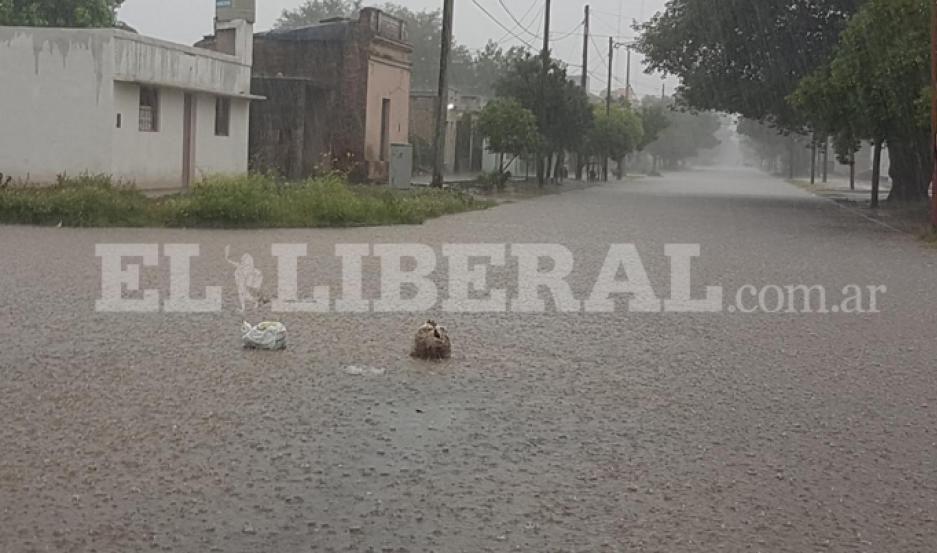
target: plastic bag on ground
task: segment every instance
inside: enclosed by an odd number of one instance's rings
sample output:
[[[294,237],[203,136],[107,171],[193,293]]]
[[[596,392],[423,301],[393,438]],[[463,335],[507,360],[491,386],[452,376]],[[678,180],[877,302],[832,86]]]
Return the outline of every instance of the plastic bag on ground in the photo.
[[[242,323],[242,340],[245,348],[271,350],[281,350],[286,348],[286,337],[287,331],[284,324],[277,322],[263,322],[253,326],[246,322]]]

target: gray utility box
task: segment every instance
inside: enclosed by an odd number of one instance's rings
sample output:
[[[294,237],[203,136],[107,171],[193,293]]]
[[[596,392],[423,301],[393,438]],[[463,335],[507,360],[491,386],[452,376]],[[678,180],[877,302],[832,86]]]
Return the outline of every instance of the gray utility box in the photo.
[[[392,188],[409,188],[411,184],[412,171],[413,165],[413,147],[409,144],[391,144],[390,149],[389,183]]]
[[[250,23],[254,23],[256,19],[256,0],[216,0],[216,18],[220,21],[244,20]]]

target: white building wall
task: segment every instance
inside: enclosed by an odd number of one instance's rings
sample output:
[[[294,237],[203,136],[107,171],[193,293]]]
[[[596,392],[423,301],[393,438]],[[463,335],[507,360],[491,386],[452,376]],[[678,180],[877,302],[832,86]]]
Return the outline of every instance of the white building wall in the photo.
[[[214,174],[239,174],[246,173],[248,169],[249,106],[250,101],[241,99],[231,99],[229,136],[215,136],[215,104],[216,96],[208,94],[199,94],[198,99],[198,109],[196,118],[197,135],[195,153],[195,179]]]
[[[183,167],[183,136],[184,92],[178,89],[159,88],[158,132],[139,131],[139,102],[140,86],[132,83],[114,82],[116,113],[121,114],[122,124],[121,129],[114,128],[113,139],[113,156],[112,175],[121,180],[134,182],[140,189],[169,189],[181,186]]]
[[[44,29],[0,27],[0,172],[21,179],[42,183],[54,182],[57,174],[109,173],[111,165],[111,130],[114,124],[112,73],[111,35],[101,31]]]
[[[104,173],[146,189],[172,189],[181,187],[183,171],[184,98],[187,93],[197,98],[195,138],[194,178],[213,173],[238,174],[247,171],[250,67],[232,56],[165,42],[113,29],[78,30],[0,27],[0,173],[37,183],[54,183],[57,174]],[[141,83],[159,89],[159,124],[157,132],[139,131],[139,92]],[[214,97],[219,93],[231,98],[230,134],[226,137],[214,136]]]

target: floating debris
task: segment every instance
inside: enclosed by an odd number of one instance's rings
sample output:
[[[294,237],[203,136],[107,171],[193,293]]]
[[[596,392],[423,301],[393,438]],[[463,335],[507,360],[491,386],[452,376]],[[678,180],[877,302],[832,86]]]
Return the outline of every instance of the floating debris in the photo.
[[[434,360],[447,359],[451,357],[451,344],[447,329],[443,326],[438,324],[434,321],[430,320],[419,329],[415,337],[413,349],[410,355],[416,358],[428,360]]]
[[[253,326],[246,322],[242,323],[242,340],[245,348],[271,350],[281,350],[286,348],[286,337],[287,331],[284,324],[277,322],[263,322]]]
[[[346,374],[356,376],[383,376],[386,372],[386,368],[380,368],[367,366],[349,365],[344,368],[343,370]]]

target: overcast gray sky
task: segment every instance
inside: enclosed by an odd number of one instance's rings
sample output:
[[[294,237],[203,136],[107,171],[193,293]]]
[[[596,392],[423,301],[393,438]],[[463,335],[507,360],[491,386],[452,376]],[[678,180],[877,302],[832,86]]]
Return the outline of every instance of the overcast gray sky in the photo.
[[[540,35],[544,0],[456,0],[455,26],[456,40],[472,48],[480,48],[490,39],[501,41],[506,46],[523,43],[493,21],[492,16],[519,37],[538,47],[543,44],[531,35]],[[119,17],[144,34],[190,45],[211,31],[215,0],[126,0]],[[619,13],[621,13],[621,30],[623,35],[631,36],[630,23],[633,19],[644,21],[662,8],[666,0],[589,0],[593,11],[592,31],[596,36],[590,52],[590,71],[593,91],[605,87],[608,36],[619,34]],[[578,27],[583,19],[583,10],[586,0],[553,0],[552,35],[558,39],[554,44],[554,55],[572,65],[569,72],[578,74],[582,56],[582,33]],[[282,10],[299,6],[303,0],[257,0],[258,13],[257,30],[270,29]],[[659,94],[662,81],[659,77],[643,74],[636,58],[631,83],[638,95]],[[416,10],[441,8],[443,0],[396,0],[396,3]],[[623,49],[616,66],[616,80],[624,81]],[[507,13],[504,6],[523,23],[527,31],[520,30]],[[368,4],[381,4],[381,0],[364,2]],[[491,14],[487,16],[475,1]],[[668,89],[672,88],[673,82],[668,80]]]

